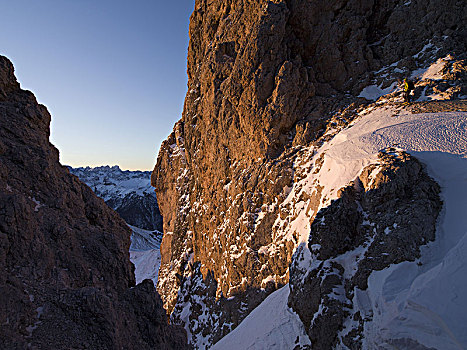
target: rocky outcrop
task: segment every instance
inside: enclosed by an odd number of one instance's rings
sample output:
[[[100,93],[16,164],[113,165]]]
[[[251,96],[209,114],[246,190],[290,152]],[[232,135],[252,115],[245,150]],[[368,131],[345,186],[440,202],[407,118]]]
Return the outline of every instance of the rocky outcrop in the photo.
[[[385,87],[391,83],[377,72],[393,64],[397,72],[385,77],[393,80],[427,63],[434,55],[441,57],[451,50],[465,53],[465,16],[460,1],[294,1],[201,1],[196,2],[190,25],[190,41],[188,55],[188,87],[182,119],[175,126],[173,132],[162,145],[152,177],[164,222],[164,239],[161,247],[162,259],[158,287],[167,309],[175,320],[182,319],[181,310],[195,312],[190,299],[191,279],[200,275],[217,295],[205,304],[205,314],[213,314],[219,300],[237,298],[242,302],[242,311],[232,312],[228,317],[233,328],[257,303],[257,299],[248,297],[252,289],[263,296],[289,281],[288,267],[295,249],[300,242],[300,234],[286,223],[286,218],[297,218],[301,209],[313,218],[323,198],[319,186],[294,203],[286,203],[290,189],[311,170],[316,170],[319,164],[306,164],[305,159],[311,159],[310,150],[304,147],[324,142],[333,136],[325,131],[347,125],[356,114],[344,112],[350,105],[352,112],[367,101],[356,97],[366,85],[377,83]],[[186,325],[192,330],[192,343],[205,342],[204,332],[213,343],[227,331],[220,325],[213,328],[210,320],[206,327]],[[190,267],[197,263],[199,274],[193,274]],[[303,202],[310,203],[308,207],[300,208]]]
[[[312,224],[308,246],[311,253],[312,268],[303,268],[303,247],[298,248],[290,269],[290,289],[289,304],[300,317],[311,340],[313,349],[331,349],[341,340],[350,350],[360,348],[364,320],[360,314],[352,314],[355,289],[366,290],[368,277],[373,272],[404,261],[414,261],[420,257],[420,247],[435,238],[436,221],[442,205],[439,195],[440,190],[438,184],[428,176],[420,163],[415,159],[404,152],[389,149],[379,153],[379,163],[367,166],[353,183],[339,191],[339,198],[318,212]],[[348,317],[356,321],[353,329],[347,329],[346,337],[338,338],[339,331],[344,329],[344,320]]]
[[[12,63],[0,55],[0,347],[4,349],[121,349],[185,348],[186,337],[182,329],[168,325],[165,310],[150,280],[135,286],[134,267],[129,261],[130,231],[126,223],[86,186],[59,164],[58,151],[49,142],[50,116],[46,108],[38,103],[32,93],[21,89],[15,77]]]

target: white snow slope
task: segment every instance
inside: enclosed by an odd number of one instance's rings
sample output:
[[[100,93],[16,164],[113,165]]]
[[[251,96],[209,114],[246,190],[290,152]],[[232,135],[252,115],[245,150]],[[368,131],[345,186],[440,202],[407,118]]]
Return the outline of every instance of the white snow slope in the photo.
[[[133,232],[131,238],[130,255],[130,259],[135,266],[135,276],[137,284],[146,279],[151,279],[156,287],[161,257],[160,252],[160,246],[162,237],[162,233],[157,231],[148,231],[129,225]]]
[[[337,195],[337,190],[356,178],[365,166],[378,162],[377,153],[382,149],[395,146],[412,154],[426,165],[428,173],[440,184],[444,203],[436,234],[436,240],[423,247],[421,260],[414,262],[404,262],[373,273],[369,279],[369,288],[365,291],[355,290],[354,312],[359,311],[363,316],[373,314],[372,320],[365,323],[363,349],[396,349],[387,340],[410,338],[425,346],[440,349],[467,349],[467,112],[456,112],[411,114],[407,110],[382,105],[366,111],[346,129],[342,130],[329,142],[313,153],[311,164],[324,155],[324,162],[319,173],[309,175],[294,186],[289,195],[289,200],[317,181],[325,188],[321,208],[328,205]],[[303,343],[304,328],[298,326],[299,318],[287,307],[288,285],[272,294],[233,331],[215,345],[213,349],[293,349],[298,335]],[[287,227],[297,229],[301,234],[304,242],[309,231],[306,218],[301,215]],[[300,265],[312,264],[311,260]],[[343,344],[337,348],[346,349]],[[311,257],[308,251],[304,256]]]
[[[289,288],[288,284],[267,297],[262,303],[249,314],[246,319],[230,333],[213,346],[211,349],[215,350],[244,349],[292,349],[297,345],[304,345],[311,344],[305,332],[304,327],[297,314],[287,307],[287,302],[289,294]]]
[[[413,262],[405,262],[372,274],[369,279],[369,287],[367,291],[358,291],[356,298],[367,300],[369,304],[361,303],[363,314],[372,309],[373,321],[365,327],[366,348],[393,348],[382,339],[411,338],[428,347],[439,349],[463,349],[467,347],[467,264],[467,112],[454,112],[413,115],[402,115],[392,118],[387,115],[379,117],[375,115],[360,121],[347,136],[350,140],[343,142],[335,151],[356,151],[359,147],[362,152],[371,152],[397,142],[399,147],[407,150],[427,165],[428,173],[441,185],[444,208],[439,222],[436,241],[427,245],[422,251],[421,266]],[[373,131],[364,133],[364,129]]]

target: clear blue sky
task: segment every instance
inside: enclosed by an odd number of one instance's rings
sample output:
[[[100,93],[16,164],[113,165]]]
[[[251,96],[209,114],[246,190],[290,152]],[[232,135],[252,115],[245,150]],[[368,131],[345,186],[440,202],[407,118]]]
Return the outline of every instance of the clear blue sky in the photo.
[[[39,0],[2,0],[0,11],[0,54],[7,56],[14,64],[17,77],[24,89],[32,90],[39,102],[47,106],[52,116],[51,141],[59,149],[62,164],[75,166],[118,165],[125,169],[152,170],[161,143],[170,133],[174,124],[181,116],[186,88],[186,61],[189,17],[194,7],[194,0],[161,1],[157,0]]]

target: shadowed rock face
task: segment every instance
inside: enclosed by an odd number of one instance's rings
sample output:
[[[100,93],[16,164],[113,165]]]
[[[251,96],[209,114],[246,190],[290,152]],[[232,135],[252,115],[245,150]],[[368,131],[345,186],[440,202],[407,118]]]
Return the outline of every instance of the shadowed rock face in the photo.
[[[86,186],[59,164],[57,150],[49,142],[50,115],[45,107],[38,104],[32,92],[21,90],[15,78],[12,63],[0,55],[0,348],[5,349],[67,349],[71,348],[118,349],[185,348],[186,338],[183,330],[168,325],[160,298],[148,280],[135,287],[134,268],[129,260],[130,231],[125,222]]]
[[[210,271],[216,282],[216,298],[238,296],[244,303],[243,314],[247,314],[257,300],[251,301],[241,296],[249,289],[276,288],[288,282],[288,268],[296,243],[275,243],[277,228],[273,225],[278,215],[288,215],[287,209],[278,211],[295,177],[293,166],[298,151],[291,146],[309,145],[320,137],[327,122],[336,112],[353,103],[363,103],[355,96],[375,78],[375,71],[395,62],[411,71],[424,62],[425,55],[413,56],[432,40],[439,47],[438,56],[453,50],[465,53],[465,26],[457,25],[465,22],[461,1],[344,1],[340,0],[322,1],[289,0],[265,1],[214,1],[198,0],[191,18],[188,57],[188,87],[182,119],[175,126],[173,132],[162,145],[152,177],[164,222],[164,239],[161,246],[162,258],[158,289],[169,312],[188,295],[183,276],[189,276],[188,261],[200,262],[199,271],[205,278]],[[276,244],[269,255],[261,247]],[[259,218],[259,211],[268,213]]]
[[[338,331],[343,329],[343,320],[350,315],[355,288],[365,291],[368,287],[367,280],[372,271],[380,270],[403,261],[413,261],[420,256],[420,247],[435,239],[436,221],[442,205],[439,195],[440,189],[437,183],[427,175],[421,164],[414,158],[403,152],[392,151],[379,153],[380,164],[367,166],[354,183],[340,190],[340,198],[334,201],[327,207],[318,212],[311,227],[309,246],[315,268],[308,270],[300,268],[301,257],[300,247],[290,267],[290,287],[289,304],[300,317],[311,340],[313,349],[329,349],[336,346]],[[352,349],[361,348],[361,332],[365,320],[356,313],[353,317],[359,326],[349,332],[343,341],[345,345]],[[356,252],[357,262],[354,271],[346,271],[339,256],[352,251]],[[315,315],[319,309],[323,310],[319,315]]]
[[[152,231],[156,230],[162,232],[163,228],[162,221],[155,194],[151,193],[150,194],[146,193],[141,196],[130,193],[123,198],[114,198],[107,201],[106,203],[112,208],[129,224],[143,229]]]

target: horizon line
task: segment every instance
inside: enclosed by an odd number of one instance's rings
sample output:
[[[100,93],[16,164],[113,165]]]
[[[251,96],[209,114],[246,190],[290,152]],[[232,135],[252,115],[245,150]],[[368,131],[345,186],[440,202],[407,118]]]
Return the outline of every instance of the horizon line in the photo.
[[[74,165],[59,163],[63,166],[75,168],[84,168],[88,167],[94,169],[94,168],[103,167],[118,167],[120,170],[125,171],[144,171],[142,172],[149,171],[153,172],[154,166],[152,169],[148,169],[132,168],[123,168],[121,165],[117,164],[109,165],[111,164],[93,165]]]

